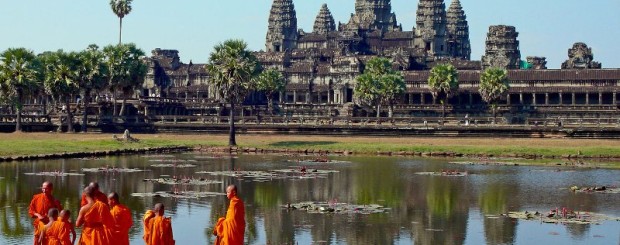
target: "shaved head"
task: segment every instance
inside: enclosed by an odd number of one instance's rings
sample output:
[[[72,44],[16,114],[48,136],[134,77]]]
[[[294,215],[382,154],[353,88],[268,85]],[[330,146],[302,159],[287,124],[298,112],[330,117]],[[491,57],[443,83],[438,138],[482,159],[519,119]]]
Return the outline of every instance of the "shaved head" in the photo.
[[[227,198],[230,199],[236,196],[237,196],[237,189],[236,185],[229,185],[228,187],[227,185],[226,192]]]
[[[91,187],[96,191],[100,190],[99,189],[99,184],[96,182],[90,182],[89,185],[89,187]]]
[[[52,208],[48,210],[48,218],[49,216],[51,220],[56,220],[59,214],[59,213],[58,209],[54,208]]]
[[[88,186],[84,189],[84,193],[86,197],[94,198],[95,189],[93,187],[89,185],[90,186]]]
[[[41,189],[44,194],[51,194],[53,190],[53,184],[51,182],[47,181],[45,182],[43,182]]]
[[[108,196],[108,205],[111,206],[111,207],[116,205],[119,204],[119,195],[115,192],[111,192]]]
[[[153,210],[157,215],[162,216],[163,216],[165,207],[164,206],[162,203],[156,203],[154,207],[154,210]]]

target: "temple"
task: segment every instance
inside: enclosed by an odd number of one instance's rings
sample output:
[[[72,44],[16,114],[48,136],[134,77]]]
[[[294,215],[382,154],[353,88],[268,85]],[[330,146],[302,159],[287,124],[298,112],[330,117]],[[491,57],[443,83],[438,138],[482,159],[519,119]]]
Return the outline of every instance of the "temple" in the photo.
[[[447,8],[444,0],[419,0],[414,27],[404,27],[399,23],[389,0],[356,0],[353,12],[347,22],[336,22],[327,4],[317,4],[317,14],[312,31],[299,30],[294,0],[274,0],[269,15],[264,50],[255,52],[263,67],[277,69],[285,75],[288,84],[285,90],[276,96],[278,110],[288,116],[334,116],[367,117],[374,114],[373,109],[357,104],[353,95],[357,77],[362,73],[366,62],[374,57],[386,57],[391,60],[393,68],[402,72],[406,80],[407,90],[400,98],[395,111],[395,117],[435,117],[439,115],[439,107],[433,99],[427,84],[430,69],[438,64],[450,63],[459,70],[459,93],[449,101],[449,114],[454,117],[489,116],[488,107],[477,91],[480,73],[488,67],[507,68],[511,87],[509,93],[499,103],[498,112],[505,123],[526,123],[531,121],[561,118],[580,120],[617,118],[618,112],[618,95],[620,91],[620,69],[602,69],[601,63],[595,62],[591,47],[578,41],[568,51],[568,57],[560,69],[547,69],[546,57],[534,56],[522,57],[518,41],[519,34],[514,26],[496,25],[489,27],[485,44],[485,54],[478,60],[471,60],[471,47],[466,10],[459,0],[453,0]],[[202,64],[182,64],[177,51],[156,49],[148,59],[150,69],[141,95],[175,99],[179,103],[174,110],[153,108],[155,114],[181,113],[187,115],[201,114],[195,108],[218,108],[210,111],[223,110],[215,88],[208,83],[209,77]],[[252,93],[245,104],[259,107],[266,104],[265,95]]]

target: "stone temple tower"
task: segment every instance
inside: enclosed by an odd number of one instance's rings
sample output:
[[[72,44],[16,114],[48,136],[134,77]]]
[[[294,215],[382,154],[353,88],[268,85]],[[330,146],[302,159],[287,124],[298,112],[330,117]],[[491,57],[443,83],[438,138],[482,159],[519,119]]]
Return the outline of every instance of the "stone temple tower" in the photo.
[[[298,37],[296,12],[292,0],[274,0],[270,12],[268,30],[266,38],[266,51],[271,52],[281,52],[296,48]]]
[[[445,8],[445,4],[443,0],[419,0],[418,7],[416,14],[416,26],[417,24],[416,34],[417,38],[414,44],[417,48],[424,49],[429,56],[442,57],[448,56],[447,33],[447,18]]]
[[[328,4],[323,4],[316,18],[313,29],[313,32],[318,34],[322,34],[324,35],[330,32],[331,32],[335,31],[336,27],[335,25],[335,21],[327,5]]]
[[[469,29],[468,22],[464,11],[459,0],[453,0],[447,12],[447,20],[448,42],[448,51],[452,57],[465,60],[470,60],[471,56],[471,48],[469,36]]]
[[[482,57],[482,68],[485,69],[489,67],[494,67],[508,69],[519,69],[521,56],[519,48],[519,41],[517,40],[518,34],[514,26],[498,25],[494,26],[490,26],[486,41],[486,48],[485,53]]]
[[[397,23],[395,14],[391,12],[391,0],[356,0],[355,7],[355,14],[352,15],[350,21],[343,27],[347,31],[357,31],[380,30],[384,33],[390,31],[400,30],[401,28]]]

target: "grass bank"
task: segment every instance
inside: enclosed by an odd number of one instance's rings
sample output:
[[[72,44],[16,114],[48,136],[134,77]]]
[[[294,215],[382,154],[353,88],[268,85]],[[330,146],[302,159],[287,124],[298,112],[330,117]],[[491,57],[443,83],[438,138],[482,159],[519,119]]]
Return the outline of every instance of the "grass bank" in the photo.
[[[335,151],[340,150],[350,151],[359,154],[375,154],[379,152],[451,152],[469,155],[482,154],[500,156],[531,154],[548,157],[554,156],[581,155],[587,157],[612,156],[620,158],[620,142],[616,140],[562,139],[528,139],[476,138],[442,138],[408,137],[315,136],[299,135],[237,135],[237,141],[240,147],[249,147],[265,149],[289,149],[302,150],[306,149]],[[15,133],[11,134],[0,134],[0,156],[32,155],[71,152],[103,151],[134,148],[180,146],[227,146],[228,139],[226,135],[218,135],[196,134],[192,135],[152,134],[138,134],[133,136],[140,139],[140,143],[125,143],[114,140],[111,134],[68,134],[46,133]]]

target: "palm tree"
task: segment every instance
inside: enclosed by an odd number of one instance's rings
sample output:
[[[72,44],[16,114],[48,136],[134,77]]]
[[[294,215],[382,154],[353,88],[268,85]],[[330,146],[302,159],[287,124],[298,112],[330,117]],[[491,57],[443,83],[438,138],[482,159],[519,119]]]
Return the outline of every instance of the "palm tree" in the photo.
[[[230,108],[229,123],[230,127],[229,132],[229,146],[236,146],[234,117],[235,113],[235,105],[242,103],[248,91],[254,87],[254,80],[258,75],[260,70],[260,66],[256,58],[247,48],[247,43],[241,40],[230,39],[219,44],[214,47],[214,51],[210,54],[209,61],[206,68],[211,77],[210,82],[219,88],[220,96],[225,102],[230,104]]]
[[[104,63],[104,56],[102,52],[98,50],[98,45],[91,44],[87,49],[79,53],[78,55],[81,64],[77,70],[77,78],[78,86],[81,92],[84,104],[82,123],[82,132],[88,132],[87,125],[88,107],[90,100],[92,91],[98,91],[104,88],[106,84],[106,79],[105,74],[107,74],[106,67]]]
[[[405,91],[406,87],[403,76],[400,72],[394,71],[389,60],[385,58],[374,58],[369,60],[364,71],[364,73],[357,78],[357,83],[354,91],[357,98],[368,104],[377,106],[377,117],[380,117],[381,105],[386,103],[389,107],[389,117],[393,117],[393,106],[396,99],[399,96]]]
[[[491,104],[494,119],[493,123],[495,124],[496,120],[496,113],[497,103],[502,97],[508,93],[509,87],[509,82],[507,76],[507,72],[505,69],[497,68],[487,68],[481,75],[480,80],[480,84],[478,89],[481,96],[484,101]]]
[[[40,87],[39,68],[36,57],[33,52],[24,48],[10,48],[0,54],[0,92],[3,98],[16,106],[16,132],[21,132],[21,115],[23,107],[23,100],[24,96],[36,90]]]
[[[122,36],[122,21],[125,16],[129,14],[132,10],[131,4],[133,0],[110,0],[110,5],[113,12],[118,16],[120,24],[119,25],[119,44],[121,44]]]
[[[121,44],[117,45],[111,45],[104,47],[103,51],[105,58],[104,63],[106,67],[105,71],[108,73],[104,75],[108,81],[107,87],[112,94],[113,112],[113,116],[123,115],[126,101],[127,95],[132,94],[135,88],[143,83],[148,68],[142,60],[144,52],[136,47],[135,44]],[[123,100],[120,114],[117,112],[116,101],[116,95],[117,91],[123,92]]]
[[[274,69],[269,69],[262,72],[258,77],[256,81],[256,90],[264,92],[267,97],[268,101],[268,108],[270,113],[273,114],[273,96],[275,93],[284,91],[287,82],[284,78],[281,72]]]
[[[445,107],[448,102],[448,99],[457,91],[459,86],[457,69],[453,65],[449,64],[439,64],[430,70],[430,75],[428,79],[428,85],[433,97],[435,102],[438,98],[442,106],[442,117],[445,121]]]
[[[43,63],[44,79],[44,83],[45,91],[51,96],[57,99],[57,101],[63,101],[66,109],[67,132],[73,132],[73,116],[70,104],[74,96],[79,92],[77,72],[81,64],[77,53],[67,53],[61,50],[54,52],[49,52],[43,53],[40,57]]]

